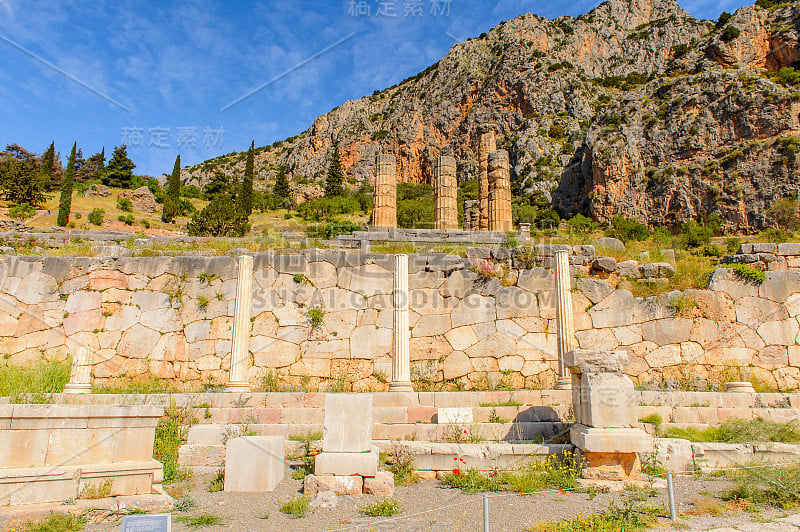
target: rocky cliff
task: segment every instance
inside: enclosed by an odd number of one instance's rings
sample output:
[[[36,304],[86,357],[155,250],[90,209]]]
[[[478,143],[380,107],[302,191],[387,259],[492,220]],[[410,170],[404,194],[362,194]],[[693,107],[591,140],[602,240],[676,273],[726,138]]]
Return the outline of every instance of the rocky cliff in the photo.
[[[317,118],[307,132],[259,150],[256,163],[261,179],[268,183],[276,165],[285,164],[295,180],[322,179],[333,144],[338,144],[346,171],[355,182],[373,177],[374,154],[384,151],[396,154],[401,181],[429,182],[431,159],[443,153],[459,159],[459,181],[475,178],[477,163],[477,133],[482,124],[495,124],[499,146],[509,149],[518,194],[544,190],[564,215],[580,212],[605,221],[618,214],[656,225],[673,225],[690,218],[719,213],[729,230],[750,231],[769,225],[764,211],[774,199],[798,193],[795,153],[798,149],[800,94],[793,90],[794,70],[777,71],[798,62],[799,3],[769,7],[747,6],[717,23],[694,19],[671,0],[608,0],[586,15],[549,20],[529,13],[502,23],[486,34],[454,46],[437,64],[393,87],[344,104]],[[202,183],[217,171],[240,172],[245,154],[231,154],[183,170],[184,180]]]

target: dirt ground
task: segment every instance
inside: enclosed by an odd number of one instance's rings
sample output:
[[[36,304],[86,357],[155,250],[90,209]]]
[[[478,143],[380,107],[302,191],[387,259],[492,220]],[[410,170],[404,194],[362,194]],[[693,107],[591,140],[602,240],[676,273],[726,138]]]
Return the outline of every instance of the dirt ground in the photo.
[[[280,507],[301,491],[302,481],[290,479],[287,474],[274,493],[209,493],[206,488],[211,475],[196,475],[189,481],[167,487],[174,494],[188,493],[197,505],[189,512],[173,512],[173,531],[178,532],[201,530],[209,532],[228,531],[249,531],[282,532],[299,530],[328,531],[483,531],[483,494],[464,494],[460,490],[449,488],[436,481],[424,481],[408,486],[397,486],[395,496],[402,504],[402,512],[390,518],[363,516],[360,507],[381,499],[371,496],[354,497],[340,496],[336,507],[311,511],[306,518],[294,519],[280,512]],[[528,495],[505,493],[491,493],[489,499],[490,523],[492,532],[521,532],[536,529],[538,524],[604,511],[612,504],[623,505],[634,498],[639,504],[658,509],[658,524],[651,530],[703,530],[761,522],[788,514],[771,508],[753,514],[712,504],[714,511],[722,509],[722,515],[690,515],[698,509],[694,503],[725,491],[731,484],[725,480],[680,476],[675,478],[675,492],[679,516],[677,524],[669,522],[666,490],[630,490],[618,493],[589,493],[549,491]],[[180,517],[201,515],[209,513],[220,518],[221,524],[196,529],[178,521]],[[86,532],[116,532],[120,530],[120,520],[112,518],[101,522],[90,522],[84,527]],[[22,518],[4,519],[0,515],[0,531],[18,530]]]

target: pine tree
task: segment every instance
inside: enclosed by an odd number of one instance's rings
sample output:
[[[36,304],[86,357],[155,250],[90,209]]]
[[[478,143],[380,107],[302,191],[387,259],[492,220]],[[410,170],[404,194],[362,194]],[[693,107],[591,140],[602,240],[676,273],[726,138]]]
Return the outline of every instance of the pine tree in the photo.
[[[103,176],[103,184],[114,187],[121,188],[129,188],[131,184],[133,175],[132,172],[136,165],[130,159],[127,154],[127,146],[123,145],[115,148],[112,157],[107,166]]]
[[[334,146],[334,150],[330,161],[326,179],[325,192],[325,197],[343,196],[343,186],[344,178],[338,146]]]
[[[48,189],[55,189],[54,178],[54,162],[55,156],[54,141],[47,149],[42,156],[41,169],[41,177],[45,187]]]
[[[69,159],[65,175],[62,181],[57,222],[59,226],[64,227],[68,224],[69,216],[70,212],[76,161],[76,143],[74,143]]]
[[[166,194],[164,198],[162,216],[163,221],[171,224],[178,212],[178,208],[180,200],[180,155],[178,155],[171,175],[168,180]]]
[[[18,205],[29,204],[35,207],[44,203],[45,199],[45,184],[42,178],[40,165],[35,155],[16,144],[6,145],[6,150],[0,153],[0,197]]]
[[[252,211],[253,182],[254,166],[254,140],[247,154],[244,178],[240,186],[239,193],[236,199],[236,210],[238,215],[245,221],[251,215]]]
[[[273,190],[274,195],[284,199],[289,198],[290,192],[290,188],[288,179],[286,175],[285,166],[279,166]]]

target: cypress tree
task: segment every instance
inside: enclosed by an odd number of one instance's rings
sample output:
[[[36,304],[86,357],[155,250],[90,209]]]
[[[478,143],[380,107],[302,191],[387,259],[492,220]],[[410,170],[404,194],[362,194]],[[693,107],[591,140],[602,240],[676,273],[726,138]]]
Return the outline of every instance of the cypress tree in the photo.
[[[289,182],[285,170],[285,166],[282,165],[278,167],[278,171],[273,189],[273,193],[274,195],[284,199],[289,198],[290,192]]]
[[[168,180],[166,194],[163,201],[162,220],[170,224],[178,214],[178,208],[180,200],[180,154],[176,159],[172,173]]]
[[[244,178],[241,184],[239,193],[236,199],[236,209],[237,213],[241,218],[246,220],[251,215],[252,211],[253,180],[254,178],[254,140],[247,154]]]
[[[74,143],[69,159],[67,167],[61,186],[61,192],[59,204],[59,209],[57,219],[57,224],[64,228],[68,223],[71,206],[72,193],[75,174],[76,143]]]
[[[105,161],[104,146],[96,160],[96,166],[94,172],[94,179],[102,180],[103,176],[105,172]]]
[[[46,150],[42,157],[41,171],[42,181],[44,185],[48,190],[54,188],[53,175],[54,167],[55,163],[54,158],[55,158],[54,141]]]
[[[326,178],[325,193],[325,197],[343,196],[343,186],[344,178],[338,146],[334,146],[334,150],[330,162]]]

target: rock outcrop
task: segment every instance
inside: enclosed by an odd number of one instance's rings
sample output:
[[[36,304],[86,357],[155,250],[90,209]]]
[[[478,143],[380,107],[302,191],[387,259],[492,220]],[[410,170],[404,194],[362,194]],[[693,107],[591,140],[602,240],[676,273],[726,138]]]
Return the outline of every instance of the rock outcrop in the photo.
[[[716,24],[695,19],[671,0],[609,0],[585,15],[550,20],[528,13],[503,23],[481,36],[456,45],[438,63],[393,87],[344,104],[317,118],[306,132],[258,150],[256,164],[262,187],[274,178],[275,167],[285,164],[294,179],[322,180],[333,145],[338,144],[346,173],[357,181],[373,178],[376,153],[394,153],[398,160],[398,182],[431,182],[431,162],[439,155],[452,155],[459,161],[458,181],[477,178],[479,127],[493,123],[498,131],[498,148],[509,150],[514,193],[551,192],[554,205],[565,215],[579,212],[604,221],[618,214],[656,225],[675,225],[690,218],[719,214],[729,230],[751,231],[770,225],[764,212],[773,200],[797,193],[795,153],[798,149],[800,93],[793,91],[791,70],[780,76],[777,71],[798,61],[798,5],[785,3],[769,9],[753,5],[740,8],[729,20]],[[217,172],[242,171],[245,153],[234,153],[182,170],[184,181],[201,185]]]

